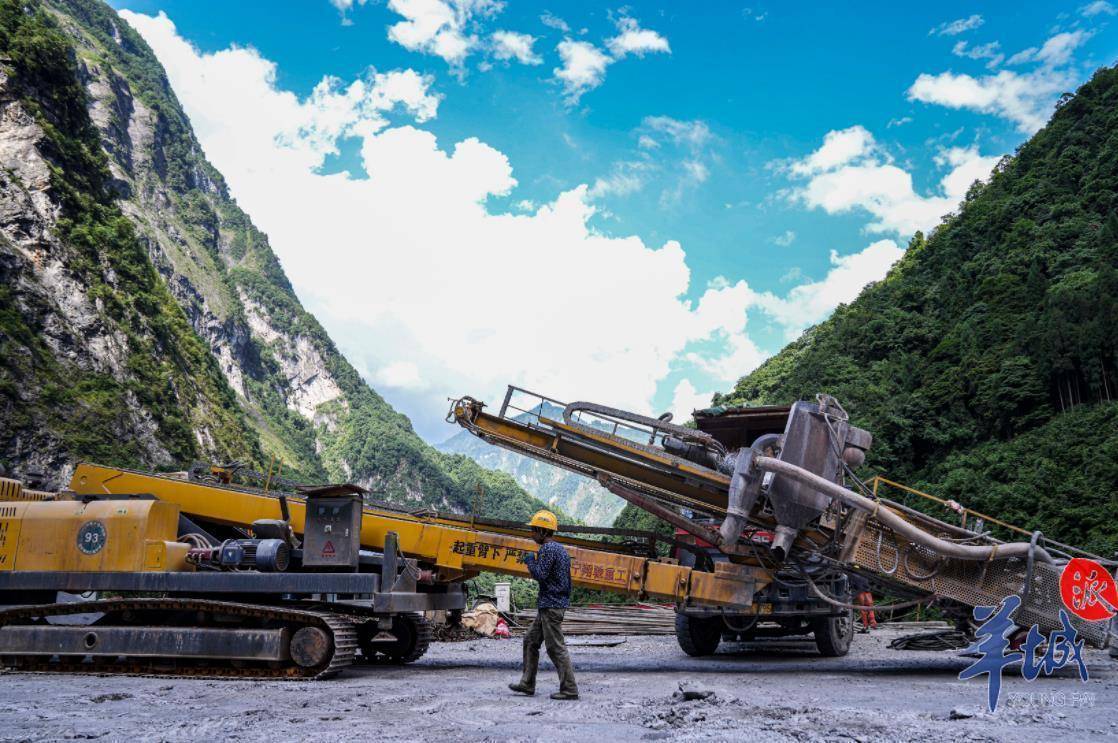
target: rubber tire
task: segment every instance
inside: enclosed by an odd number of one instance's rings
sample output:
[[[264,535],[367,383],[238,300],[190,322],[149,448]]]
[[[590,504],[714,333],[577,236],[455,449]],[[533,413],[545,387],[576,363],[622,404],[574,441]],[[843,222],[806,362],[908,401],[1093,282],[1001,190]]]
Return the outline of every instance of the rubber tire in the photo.
[[[823,657],[841,657],[847,655],[854,636],[854,610],[848,610],[845,614],[811,619],[811,623],[817,648]]]
[[[721,617],[695,617],[681,613],[677,613],[675,621],[675,628],[677,640],[682,650],[689,656],[698,657],[713,655],[721,642],[724,623]]]

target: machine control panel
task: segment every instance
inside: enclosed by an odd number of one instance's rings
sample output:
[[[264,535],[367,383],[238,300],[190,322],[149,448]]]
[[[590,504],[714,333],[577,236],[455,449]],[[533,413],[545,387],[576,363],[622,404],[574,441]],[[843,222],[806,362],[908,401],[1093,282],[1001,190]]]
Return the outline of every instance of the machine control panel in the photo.
[[[356,493],[347,495],[307,496],[303,551],[303,565],[309,567],[344,568],[356,570],[359,564],[360,534],[362,515],[362,497]]]

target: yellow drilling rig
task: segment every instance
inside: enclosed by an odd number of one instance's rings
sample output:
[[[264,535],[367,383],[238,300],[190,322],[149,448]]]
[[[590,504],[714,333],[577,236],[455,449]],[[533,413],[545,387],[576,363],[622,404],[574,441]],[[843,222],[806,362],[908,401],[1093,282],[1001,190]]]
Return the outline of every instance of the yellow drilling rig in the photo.
[[[870,433],[852,425],[840,402],[826,394],[790,405],[695,411],[696,428],[673,424],[668,416],[653,418],[589,402],[566,403],[510,385],[498,411],[487,413],[485,404],[468,396],[453,402],[448,418],[489,443],[595,479],[624,500],[661,518],[709,550],[696,569],[734,569],[736,577],[749,583],[755,600],[792,616],[790,631],[797,631],[796,603],[811,612],[810,600],[830,606],[831,621],[840,626],[850,601],[834,590],[842,575],[859,574],[896,596],[911,598],[913,603],[933,600],[962,619],[969,619],[973,607],[995,605],[1010,594],[1023,599],[1013,618],[1022,628],[1036,623],[1043,632],[1061,629],[1061,569],[1071,557],[1087,557],[1114,571],[1116,563],[1033,532],[1028,541],[1005,542],[984,531],[946,522],[900,503],[879,497],[855,473],[873,442]],[[694,654],[712,653],[722,638],[749,635],[755,612],[685,602],[678,604],[677,632],[682,648]],[[1115,624],[1071,619],[1086,642],[1104,648],[1115,637]],[[817,637],[828,630],[816,620]]]
[[[301,487],[267,478],[262,488],[238,485],[230,467],[161,475],[83,463],[74,470],[69,489],[59,493],[25,490],[17,480],[0,480],[0,664],[39,671],[307,678],[327,678],[355,662],[410,662],[424,654],[431,637],[423,612],[464,608],[463,581],[484,570],[526,576],[522,555],[537,548],[522,524],[372,505],[365,490],[353,485]],[[779,633],[812,633],[823,655],[843,655],[854,632],[846,575],[860,572],[899,595],[965,609],[1020,594],[1016,622],[1058,628],[1060,560],[1079,551],[1036,534],[1029,542],[1009,543],[941,521],[862,490],[854,473],[872,439],[851,424],[841,406],[829,396],[787,407],[749,408],[698,416],[695,429],[590,403],[565,404],[511,386],[497,415],[470,397],[455,401],[447,418],[486,441],[599,480],[610,491],[676,526],[673,557],[661,557],[649,544],[658,536],[630,531],[561,526],[559,540],[569,550],[574,584],[677,605],[677,635],[684,650],[695,655],[712,653],[723,638],[756,636],[762,623]],[[1107,626],[1079,622],[1080,633],[1095,646],[1108,644]],[[95,601],[59,602],[58,594],[99,593]]]
[[[527,577],[522,556],[537,548],[523,524],[366,505],[362,488],[346,485],[301,488],[291,493],[235,485],[222,468],[217,476],[182,473],[162,475],[81,463],[65,492],[24,491],[17,480],[0,480],[0,606],[0,653],[0,662],[18,668],[41,671],[303,678],[327,678],[358,660],[408,663],[422,656],[432,637],[423,612],[465,608],[463,581],[485,570]],[[749,608],[752,588],[733,571],[700,572],[654,557],[645,540],[656,536],[632,531],[566,526],[560,540],[570,551],[575,584],[647,599]],[[113,595],[90,602],[55,602],[56,593]],[[602,542],[577,535],[579,531],[640,540],[635,544]]]

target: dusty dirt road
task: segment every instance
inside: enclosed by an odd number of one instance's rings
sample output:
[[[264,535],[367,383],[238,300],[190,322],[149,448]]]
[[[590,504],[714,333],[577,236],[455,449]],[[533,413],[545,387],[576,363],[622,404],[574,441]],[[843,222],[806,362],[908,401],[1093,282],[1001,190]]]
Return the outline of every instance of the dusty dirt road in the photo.
[[[356,667],[338,679],[321,682],[255,682],[6,674],[0,677],[0,741],[77,739],[194,741],[205,740],[279,741],[302,740],[479,740],[494,741],[571,740],[593,743],[616,740],[883,741],[1085,741],[1118,736],[1118,662],[1097,651],[1089,651],[1090,681],[1083,683],[1071,673],[1026,684],[1012,668],[1006,670],[1001,707],[994,716],[985,712],[986,678],[960,683],[956,674],[970,662],[953,653],[894,651],[886,647],[895,630],[858,636],[849,657],[820,659],[809,644],[787,642],[783,652],[725,645],[714,658],[688,659],[672,637],[631,637],[616,647],[589,647],[583,643],[621,638],[571,638],[582,699],[574,703],[548,700],[557,683],[550,663],[544,660],[537,697],[513,696],[505,685],[519,676],[519,639],[438,644],[418,663],[409,667]],[[715,698],[685,702],[672,699],[681,681],[715,693]]]

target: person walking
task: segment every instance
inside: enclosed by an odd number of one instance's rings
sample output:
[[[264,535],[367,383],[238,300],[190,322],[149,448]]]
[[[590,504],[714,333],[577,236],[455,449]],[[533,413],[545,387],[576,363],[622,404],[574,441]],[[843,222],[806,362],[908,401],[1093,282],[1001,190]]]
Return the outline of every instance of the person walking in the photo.
[[[866,578],[856,574],[850,574],[849,581],[851,592],[855,597],[854,604],[863,607],[859,610],[862,627],[861,632],[866,633],[877,628],[877,623],[873,609],[874,601],[869,582]]]
[[[565,611],[569,607],[571,591],[570,559],[565,549],[552,539],[559,526],[556,516],[551,511],[541,510],[534,515],[529,523],[533,533],[533,539],[539,546],[537,553],[526,553],[523,559],[532,577],[538,582],[537,614],[523,639],[523,670],[520,682],[508,684],[511,691],[534,696],[541,644],[546,644],[546,650],[559,675],[560,690],[550,695],[551,700],[578,700],[579,694],[561,626]]]

